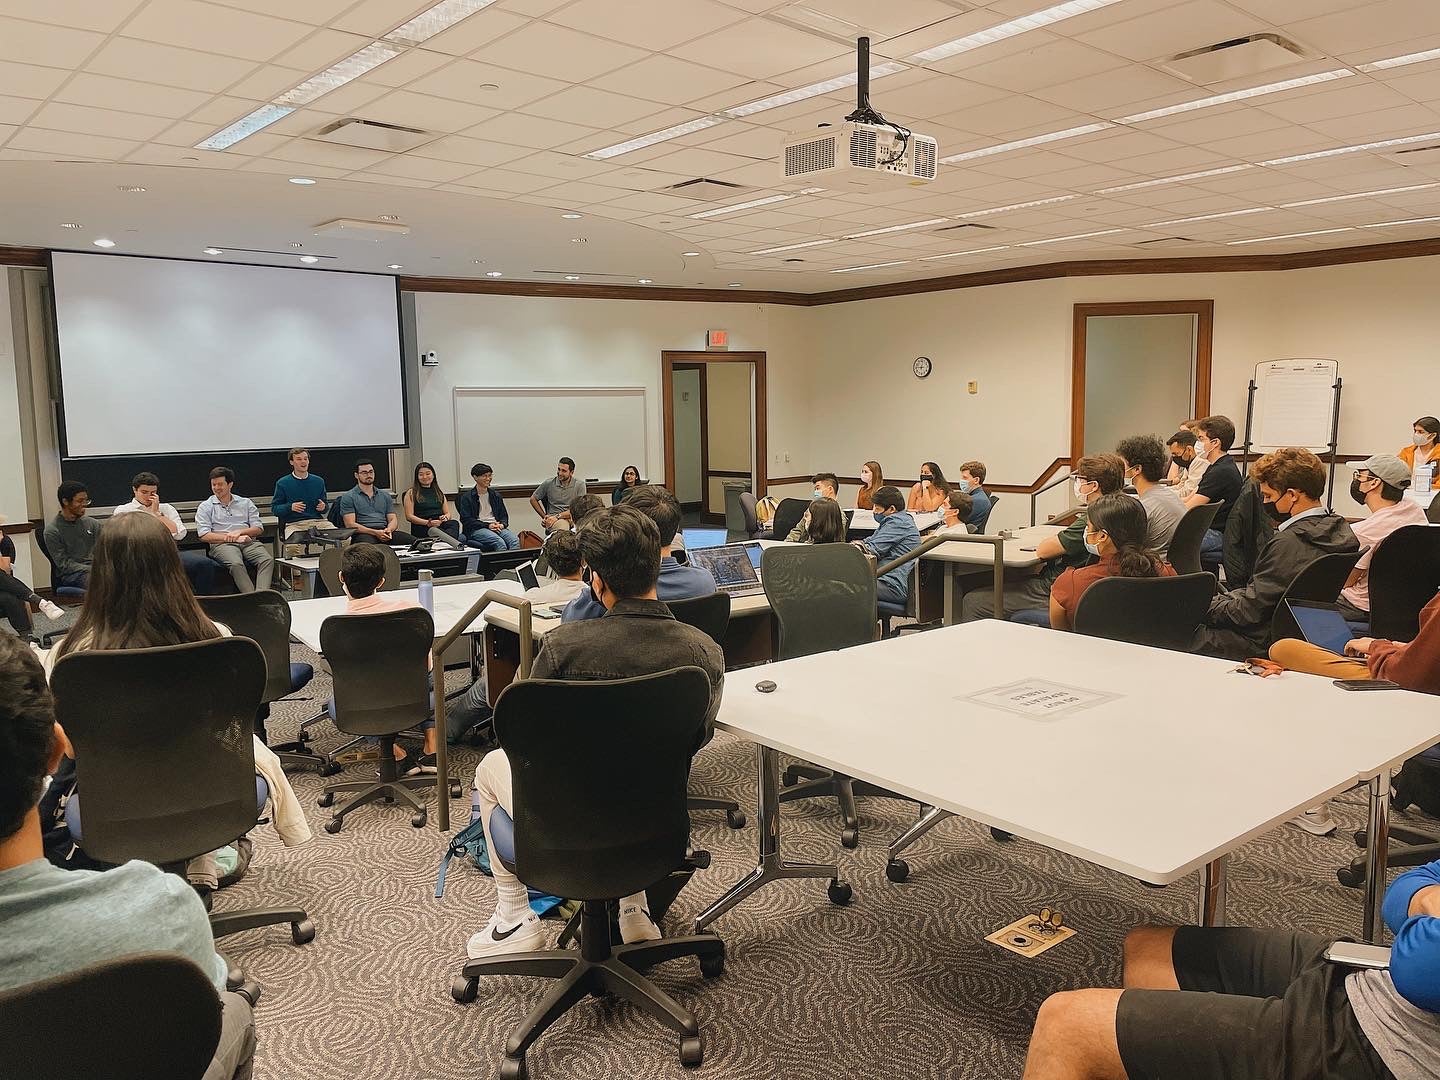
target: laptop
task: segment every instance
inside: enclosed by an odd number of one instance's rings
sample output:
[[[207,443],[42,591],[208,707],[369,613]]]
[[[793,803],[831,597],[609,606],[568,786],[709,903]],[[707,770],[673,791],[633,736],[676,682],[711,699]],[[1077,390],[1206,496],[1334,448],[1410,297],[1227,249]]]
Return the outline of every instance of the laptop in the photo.
[[[1339,655],[1344,655],[1345,645],[1357,636],[1333,605],[1297,600],[1286,600],[1286,604],[1306,641]]]
[[[720,527],[686,527],[681,530],[684,546],[687,552],[698,549],[722,547],[726,544],[728,536],[727,529]]]
[[[758,573],[760,569],[763,552],[763,546],[757,541],[749,541],[742,545],[746,550],[752,565]]]
[[[534,562],[519,565],[516,569],[520,582],[526,590],[534,589],[539,587],[539,582],[538,577],[534,568]]]
[[[745,543],[703,549],[689,552],[691,565],[708,569],[715,578],[718,590],[734,597],[740,597],[762,593],[763,588]]]

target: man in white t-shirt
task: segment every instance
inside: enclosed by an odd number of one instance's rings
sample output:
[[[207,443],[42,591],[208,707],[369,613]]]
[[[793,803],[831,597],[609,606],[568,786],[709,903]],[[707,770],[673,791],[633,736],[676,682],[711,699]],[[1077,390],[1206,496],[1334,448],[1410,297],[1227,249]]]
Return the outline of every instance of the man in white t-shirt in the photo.
[[[1369,516],[1353,524],[1352,529],[1362,547],[1368,547],[1354,567],[1339,598],[1337,606],[1347,621],[1369,623],[1371,610],[1368,579],[1369,566],[1381,542],[1393,532],[1408,525],[1428,525],[1426,514],[1419,504],[1406,498],[1404,492],[1411,482],[1411,471],[1397,455],[1382,454],[1373,456],[1356,466],[1350,489],[1350,496],[1369,510]]]
[[[163,523],[178,543],[186,537],[188,531],[175,507],[158,499],[158,477],[154,472],[142,471],[132,479],[132,501],[114,508],[113,515],[136,512],[148,514]],[[179,554],[182,566],[196,596],[213,595],[217,565],[204,550],[181,550]]]

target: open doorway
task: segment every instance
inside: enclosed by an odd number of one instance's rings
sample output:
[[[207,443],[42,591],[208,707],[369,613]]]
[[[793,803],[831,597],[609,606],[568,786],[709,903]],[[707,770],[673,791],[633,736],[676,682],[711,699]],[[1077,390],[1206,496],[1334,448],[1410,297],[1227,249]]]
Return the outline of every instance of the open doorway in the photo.
[[[765,353],[662,352],[662,393],[665,483],[676,494],[690,519],[726,525],[726,489],[741,485],[761,497],[765,492]]]

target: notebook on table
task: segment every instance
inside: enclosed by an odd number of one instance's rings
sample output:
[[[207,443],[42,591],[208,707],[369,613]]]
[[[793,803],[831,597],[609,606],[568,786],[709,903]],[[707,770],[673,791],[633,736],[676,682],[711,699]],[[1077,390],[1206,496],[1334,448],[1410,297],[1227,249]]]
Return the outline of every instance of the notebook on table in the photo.
[[[740,597],[762,593],[763,587],[745,544],[735,544],[690,551],[690,565],[704,568],[710,571],[716,580],[717,589],[734,597]]]

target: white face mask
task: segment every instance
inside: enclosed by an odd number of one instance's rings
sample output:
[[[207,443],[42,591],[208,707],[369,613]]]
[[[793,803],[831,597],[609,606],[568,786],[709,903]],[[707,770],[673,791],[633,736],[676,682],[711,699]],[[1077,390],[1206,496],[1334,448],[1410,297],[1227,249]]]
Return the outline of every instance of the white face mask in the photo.
[[[1081,478],[1076,478],[1073,486],[1076,498],[1084,502],[1086,497],[1084,489],[1089,486],[1089,482]]]
[[[1424,446],[1431,440],[1432,436],[1428,433],[1426,433],[1413,435],[1412,440],[1413,444],[1417,446]]]
[[[867,470],[862,470],[860,476],[863,485],[868,487],[871,483],[872,479],[870,472]]]

